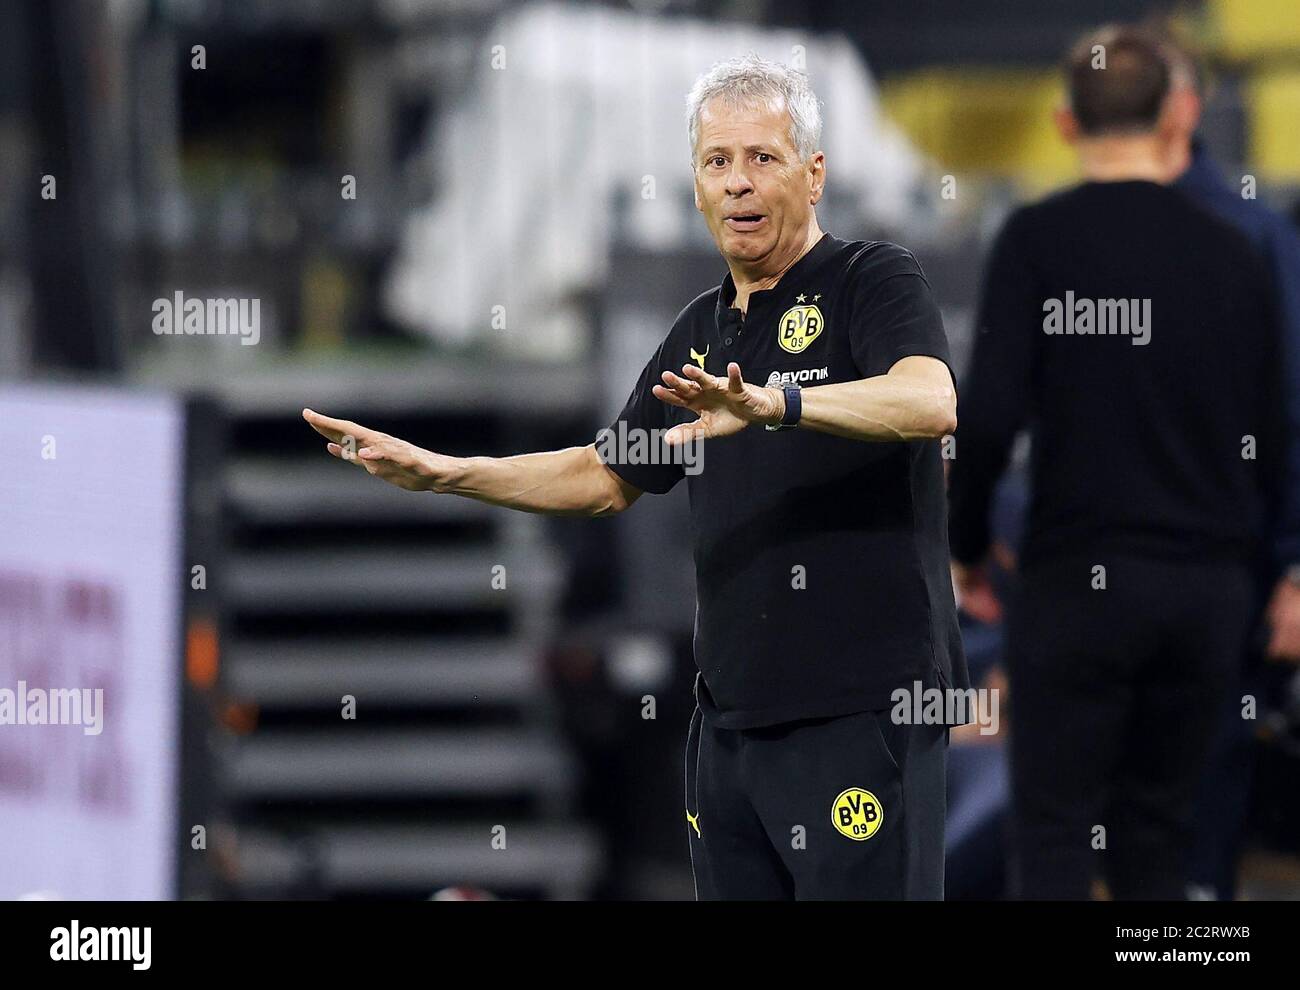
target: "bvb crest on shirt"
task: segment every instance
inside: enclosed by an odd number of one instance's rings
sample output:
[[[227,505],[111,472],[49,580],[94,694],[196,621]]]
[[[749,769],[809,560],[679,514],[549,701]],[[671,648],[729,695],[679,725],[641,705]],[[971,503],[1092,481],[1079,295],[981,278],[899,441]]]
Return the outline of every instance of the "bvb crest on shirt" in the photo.
[[[787,310],[780,319],[778,327],[778,341],[782,349],[790,353],[799,353],[805,350],[822,332],[824,325],[823,317],[817,305],[797,305]]]

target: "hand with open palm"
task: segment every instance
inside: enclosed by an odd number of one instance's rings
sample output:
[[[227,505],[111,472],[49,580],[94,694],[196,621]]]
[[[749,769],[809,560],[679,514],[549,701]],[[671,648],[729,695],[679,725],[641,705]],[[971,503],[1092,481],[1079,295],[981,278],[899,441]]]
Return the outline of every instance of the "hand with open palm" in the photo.
[[[784,393],[779,389],[759,386],[744,382],[739,364],[730,362],[725,378],[712,375],[693,364],[683,366],[682,377],[666,370],[662,376],[663,384],[653,386],[652,393],[661,401],[695,412],[699,418],[691,422],[675,426],[665,434],[665,442],[670,445],[682,444],[695,439],[725,437],[739,432],[751,424],[777,424],[784,414]]]

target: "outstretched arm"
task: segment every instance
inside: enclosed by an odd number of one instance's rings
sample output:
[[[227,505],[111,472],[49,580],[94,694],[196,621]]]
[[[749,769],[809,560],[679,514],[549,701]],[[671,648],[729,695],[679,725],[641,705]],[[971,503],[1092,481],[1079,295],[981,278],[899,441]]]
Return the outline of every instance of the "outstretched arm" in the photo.
[[[483,457],[457,458],[423,449],[398,438],[346,421],[325,416],[305,408],[302,417],[329,442],[326,450],[335,457],[360,465],[370,474],[406,490],[460,495],[499,506],[537,513],[596,517],[615,514],[629,507],[642,492],[619,477],[600,460],[594,445],[499,458]]]
[[[850,382],[815,387],[803,390],[801,427],[850,438],[871,441],[900,441],[941,438],[956,429],[956,393],[948,366],[942,361],[931,356],[914,355],[902,358],[885,374]]]
[[[910,356],[899,359],[886,374],[854,381],[803,389],[800,427],[862,441],[901,441],[942,437],[956,426],[956,395],[947,365],[932,356]],[[671,428],[665,439],[670,444],[681,444],[697,438],[716,438],[731,435],[753,424],[778,424],[785,412],[784,390],[744,382],[739,364],[730,363],[727,377],[713,376],[692,365],[684,366],[682,377],[666,371],[652,393],[663,402],[696,412],[698,419]]]

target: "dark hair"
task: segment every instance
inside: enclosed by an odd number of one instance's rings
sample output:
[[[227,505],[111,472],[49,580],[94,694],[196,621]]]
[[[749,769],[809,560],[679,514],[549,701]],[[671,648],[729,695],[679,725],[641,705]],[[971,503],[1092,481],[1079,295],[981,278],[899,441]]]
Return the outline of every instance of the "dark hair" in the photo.
[[[1114,133],[1139,133],[1149,131],[1155,127],[1177,71],[1187,68],[1176,49],[1160,34],[1147,28],[1124,25],[1109,25],[1089,33],[1072,48],[1065,63],[1066,82],[1071,108],[1084,134],[1090,136]]]

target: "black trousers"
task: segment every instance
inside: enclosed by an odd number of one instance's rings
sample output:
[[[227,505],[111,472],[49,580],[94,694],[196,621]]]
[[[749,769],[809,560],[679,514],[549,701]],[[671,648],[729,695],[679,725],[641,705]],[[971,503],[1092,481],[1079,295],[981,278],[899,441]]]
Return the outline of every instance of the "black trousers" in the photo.
[[[743,731],[710,727],[697,706],[690,724],[686,749],[686,822],[697,900],[880,899],[943,899],[946,725],[893,725],[888,709]]]
[[[1094,876],[1104,876],[1115,899],[1181,899],[1186,896],[1193,818],[1215,814],[1215,796],[1197,791],[1219,714],[1244,656],[1253,610],[1252,576],[1248,567],[1229,564],[1181,563],[1108,557],[1094,561],[1059,561],[1025,570],[1009,612],[1007,628],[1012,791],[1012,891],[1024,899],[1088,899]],[[1105,566],[1105,589],[1093,589],[1095,564]]]

